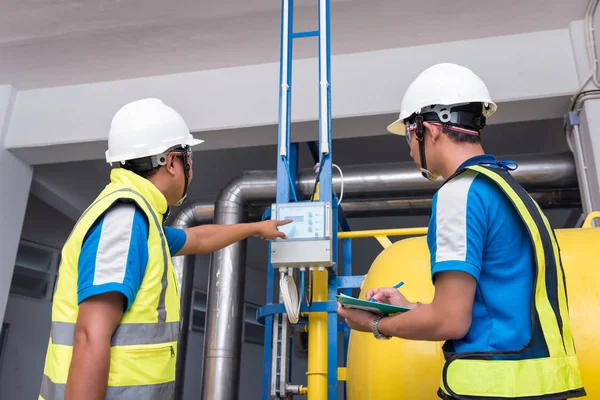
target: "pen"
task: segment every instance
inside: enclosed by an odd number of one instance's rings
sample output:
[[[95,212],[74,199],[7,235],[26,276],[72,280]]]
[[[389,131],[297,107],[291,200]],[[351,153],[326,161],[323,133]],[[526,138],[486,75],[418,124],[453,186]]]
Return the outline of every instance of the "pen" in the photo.
[[[404,286],[404,281],[402,281],[392,287],[396,289],[397,289],[401,287],[403,284]],[[371,302],[375,302],[375,301],[372,297],[369,301]]]
[[[404,281],[402,281],[397,284],[392,287],[396,289],[397,289],[403,285],[404,285]]]

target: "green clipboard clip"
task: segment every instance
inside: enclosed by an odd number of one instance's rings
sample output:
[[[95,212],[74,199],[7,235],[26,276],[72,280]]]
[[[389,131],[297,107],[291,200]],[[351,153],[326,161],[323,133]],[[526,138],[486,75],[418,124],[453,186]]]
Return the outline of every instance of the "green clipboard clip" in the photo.
[[[336,296],[337,301],[345,308],[354,309],[359,309],[386,316],[393,315],[406,312],[412,310],[408,308],[381,303],[376,302],[372,302],[348,296],[344,294],[341,294]]]

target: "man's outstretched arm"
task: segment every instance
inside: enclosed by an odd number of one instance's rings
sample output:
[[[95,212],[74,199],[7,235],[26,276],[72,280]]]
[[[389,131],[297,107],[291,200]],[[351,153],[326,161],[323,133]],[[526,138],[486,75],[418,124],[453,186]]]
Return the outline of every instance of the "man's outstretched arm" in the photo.
[[[218,250],[251,236],[258,236],[268,240],[279,238],[286,238],[285,234],[276,228],[291,222],[291,220],[267,220],[262,222],[225,225],[204,225],[185,229],[186,237],[185,243],[176,256],[195,254],[207,254]]]

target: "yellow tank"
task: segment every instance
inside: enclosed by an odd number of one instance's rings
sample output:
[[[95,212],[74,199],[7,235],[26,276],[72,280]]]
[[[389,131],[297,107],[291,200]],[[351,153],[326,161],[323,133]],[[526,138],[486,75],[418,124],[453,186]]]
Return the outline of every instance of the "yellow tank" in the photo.
[[[411,341],[395,338],[388,341],[377,340],[371,334],[352,331],[348,351],[347,380],[348,400],[384,399],[389,400],[397,399],[426,400],[435,399],[439,383],[443,358],[440,342]],[[584,385],[589,399],[600,399],[600,279],[600,228],[581,228],[577,229],[556,230],[556,234],[560,248],[567,281],[568,298],[574,338]],[[411,301],[429,302],[433,299],[434,289],[430,278],[429,255],[425,237],[417,237],[398,241],[383,251],[373,263],[363,284],[359,297],[364,298],[368,290],[403,280],[411,283],[402,287],[402,292]]]

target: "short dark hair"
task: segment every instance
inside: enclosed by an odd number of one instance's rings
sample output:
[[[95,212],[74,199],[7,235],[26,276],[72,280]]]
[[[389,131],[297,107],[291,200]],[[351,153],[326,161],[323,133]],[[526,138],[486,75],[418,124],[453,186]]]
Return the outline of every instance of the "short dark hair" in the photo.
[[[122,163],[122,168],[130,171],[138,175],[143,178],[147,179],[151,177],[159,170],[161,166],[152,167],[152,162],[150,157],[144,157],[142,158],[134,159],[125,161],[123,165]]]
[[[451,129],[444,126],[443,131],[453,142],[461,144],[462,143],[467,143],[474,144],[481,143],[481,139],[480,134],[471,134]]]
[[[158,170],[161,168],[159,167],[155,167],[157,168],[152,168],[154,169],[140,171],[132,170],[131,171],[143,178],[148,179],[158,172]]]
[[[452,126],[444,125],[443,131],[454,143],[468,143],[472,144],[481,143],[481,130],[476,130],[472,127],[464,126],[456,126],[460,129],[452,129]],[[471,114],[477,116],[477,115],[483,118],[482,111],[482,104],[477,102],[474,102],[463,105],[452,107],[452,112],[462,112]],[[478,134],[462,132],[461,133],[460,128],[469,130],[477,133]]]

